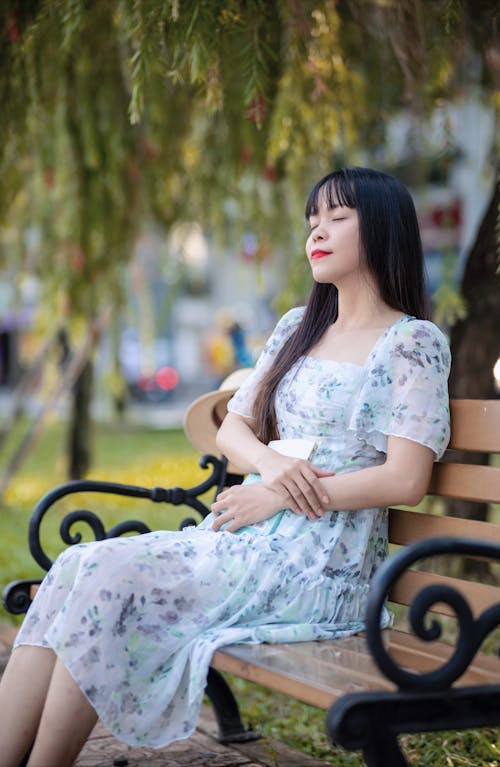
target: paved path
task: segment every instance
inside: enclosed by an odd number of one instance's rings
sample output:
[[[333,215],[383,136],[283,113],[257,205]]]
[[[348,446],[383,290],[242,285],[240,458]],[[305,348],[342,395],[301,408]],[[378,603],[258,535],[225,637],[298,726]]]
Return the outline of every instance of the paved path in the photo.
[[[101,723],[97,724],[76,762],[74,767],[324,767],[325,762],[308,756],[291,749],[284,744],[266,738],[246,744],[221,745],[216,739],[217,726],[211,708],[203,707],[197,730],[193,736],[159,750],[126,746],[111,735]],[[8,659],[16,630],[9,625],[0,623],[0,676]]]

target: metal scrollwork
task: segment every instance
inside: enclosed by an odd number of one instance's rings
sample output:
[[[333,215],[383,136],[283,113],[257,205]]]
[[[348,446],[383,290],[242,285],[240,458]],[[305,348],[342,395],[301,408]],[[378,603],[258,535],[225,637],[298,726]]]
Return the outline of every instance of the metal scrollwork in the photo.
[[[105,536],[108,539],[121,536],[129,533],[144,534],[151,532],[151,528],[140,520],[129,520],[117,524],[108,530]]]
[[[74,545],[80,543],[82,538],[81,533],[71,534],[71,527],[77,522],[84,522],[88,524],[95,536],[95,540],[100,540],[104,539],[106,535],[104,526],[98,516],[93,512],[86,510],[76,510],[67,514],[63,519],[60,526],[60,531],[61,539],[69,545]]]
[[[4,589],[2,595],[2,603],[5,609],[12,614],[17,615],[22,614],[26,612],[31,602],[31,587],[40,583],[39,579],[33,580],[20,580],[9,583]]]
[[[151,528],[141,521],[137,520],[129,520],[119,523],[106,531],[101,520],[94,512],[87,510],[74,510],[66,515],[63,519],[60,526],[60,531],[61,539],[69,545],[74,545],[81,542],[82,537],[80,532],[73,534],[71,532],[71,527],[78,522],[84,522],[89,525],[94,535],[96,541],[117,537],[131,532],[133,533],[142,534],[151,532]]]
[[[417,674],[399,666],[389,654],[383,642],[381,619],[384,604],[393,585],[404,571],[419,560],[441,554],[455,554],[484,557],[500,561],[500,546],[494,543],[464,538],[439,537],[429,540],[420,541],[399,551],[384,563],[374,578],[371,587],[366,622],[366,637],[373,657],[382,672],[402,690],[445,690],[464,673],[484,639],[500,622],[500,602],[486,609],[478,618],[474,618],[470,606],[460,592],[451,586],[436,584],[426,586],[414,597],[409,610],[409,618],[411,626],[416,635],[426,641],[433,641],[441,635],[441,626],[435,618],[429,624],[426,620],[429,611],[436,603],[444,603],[450,606],[457,621],[457,639],[452,655],[438,668],[425,673]]]
[[[29,545],[32,556],[41,567],[48,571],[52,565],[52,561],[42,547],[40,536],[41,523],[48,510],[60,499],[69,494],[88,492],[93,492],[147,499],[157,503],[166,503],[174,506],[185,505],[197,512],[203,520],[210,511],[198,497],[216,487],[218,492],[223,486],[227,478],[231,478],[232,484],[242,480],[240,476],[226,475],[227,460],[208,455],[204,455],[199,462],[200,467],[204,469],[211,467],[211,472],[200,484],[187,489],[178,487],[168,488],[157,487],[147,488],[111,482],[85,480],[68,482],[55,488],[44,496],[34,509],[29,525]],[[80,532],[73,533],[72,528],[78,521],[87,524],[97,541],[119,536],[128,533],[146,533],[152,531],[144,522],[136,520],[128,520],[115,525],[107,531],[98,515],[86,509],[70,511],[63,519],[60,526],[61,540],[68,545],[75,545],[81,542],[82,537]],[[198,524],[194,518],[188,517],[182,521],[180,527]]]

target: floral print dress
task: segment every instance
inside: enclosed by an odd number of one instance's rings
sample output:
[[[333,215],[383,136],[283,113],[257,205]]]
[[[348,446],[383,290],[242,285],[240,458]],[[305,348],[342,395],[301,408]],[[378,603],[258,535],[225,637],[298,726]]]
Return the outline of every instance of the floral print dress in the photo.
[[[362,630],[370,578],[387,553],[387,513],[385,509],[333,510],[314,522],[287,509],[262,522],[233,533],[211,531],[212,514],[199,525],[180,532],[162,531],[135,537],[75,545],[60,555],[47,575],[17,637],[16,645],[33,644],[53,648],[109,729],[124,742],[159,747],[190,735],[196,726],[210,660],[217,647],[237,642],[284,642],[341,637]],[[313,437],[317,444],[313,463],[337,473],[354,471],[384,462],[388,435],[405,437],[430,447],[439,458],[449,439],[447,380],[450,360],[446,339],[433,323],[405,316],[385,331],[362,366],[304,356],[284,376],[275,399],[281,438]],[[278,323],[254,370],[228,405],[230,410],[250,417],[255,386],[303,315],[303,308],[290,310]],[[259,481],[252,474],[245,481]]]

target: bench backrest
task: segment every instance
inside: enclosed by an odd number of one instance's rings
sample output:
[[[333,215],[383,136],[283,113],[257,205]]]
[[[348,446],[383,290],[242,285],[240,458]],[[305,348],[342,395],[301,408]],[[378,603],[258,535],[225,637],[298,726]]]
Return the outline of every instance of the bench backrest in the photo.
[[[492,455],[500,454],[500,400],[451,400],[451,439],[443,460],[435,464],[428,494],[433,496],[500,504],[500,462],[494,465],[490,457],[490,465],[476,465],[459,462],[464,459],[456,451],[480,452]],[[406,545],[414,541],[437,536],[461,536],[486,540],[500,544],[500,523],[485,522],[395,508],[389,511],[389,542],[395,545]],[[407,571],[400,579],[391,593],[391,600],[397,603],[407,605],[411,602],[413,595],[429,583],[448,583],[464,593],[477,615],[487,607],[499,601],[499,589],[493,585],[453,578],[424,571],[418,570]],[[448,605],[436,605],[433,611],[444,614],[453,614]]]

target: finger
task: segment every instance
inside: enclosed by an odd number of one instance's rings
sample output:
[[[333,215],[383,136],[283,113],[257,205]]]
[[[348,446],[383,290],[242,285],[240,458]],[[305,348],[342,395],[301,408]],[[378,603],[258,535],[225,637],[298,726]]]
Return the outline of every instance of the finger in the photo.
[[[242,527],[244,526],[242,522],[239,522],[235,519],[233,519],[230,524],[228,524],[226,528],[225,526],[224,532],[227,532],[234,533]]]
[[[282,498],[287,507],[295,513],[301,514],[314,515],[315,520],[324,510],[323,504],[328,503],[328,499],[324,500],[316,493],[314,488],[311,483],[317,483],[317,479],[315,474],[311,472],[308,477],[301,474],[297,479],[290,477],[283,477],[280,481],[275,484],[271,484],[271,489],[275,490]]]
[[[212,528],[215,532],[219,532],[221,528],[229,521],[231,520],[231,518],[227,513],[220,514],[217,518],[212,524]]]
[[[322,509],[320,509],[316,511],[311,511],[305,512],[305,513],[309,520],[314,521],[316,521],[322,517],[324,513]]]
[[[287,508],[298,513],[302,510],[296,504],[292,493],[284,480],[276,478],[274,480],[264,485],[280,497],[283,503],[283,508]]]
[[[227,510],[230,504],[230,499],[226,497],[222,498],[219,496],[216,501],[212,503],[210,507],[213,512],[219,512],[223,510]]]
[[[326,476],[334,476],[336,472],[332,471],[327,471],[313,465],[311,465],[311,469],[315,474],[315,475],[319,477]]]
[[[327,493],[324,489],[319,481],[319,475],[313,472],[309,473],[303,475],[306,484],[301,487],[302,491],[307,498],[312,507],[316,509],[322,508],[324,512],[327,508],[331,501]],[[324,472],[320,470],[322,476],[332,476],[334,472]]]
[[[323,506],[329,499],[314,473],[308,472],[298,476],[295,481],[298,493],[295,497],[297,502],[302,503],[305,501],[308,507],[315,512],[320,509],[324,510]]]
[[[307,495],[307,490],[302,488],[298,484],[294,484],[293,488],[289,488],[289,492],[293,500],[294,506],[310,517],[311,515],[315,518],[317,517],[317,513],[321,506],[321,504],[313,493],[312,501]],[[309,489],[310,485],[306,485],[306,488]]]
[[[284,507],[288,508],[296,513],[303,513],[303,509],[301,505],[297,501],[296,497],[295,497],[297,493],[296,486],[290,488],[283,484],[281,491],[277,490],[283,499]]]
[[[331,471],[325,471],[313,466],[314,475],[314,479],[311,479],[311,484],[316,488],[318,488],[318,496],[321,498],[322,502],[327,504],[330,503],[330,499],[328,495],[325,491],[323,487],[318,483],[318,479],[325,477],[330,477],[335,476],[335,472]]]

